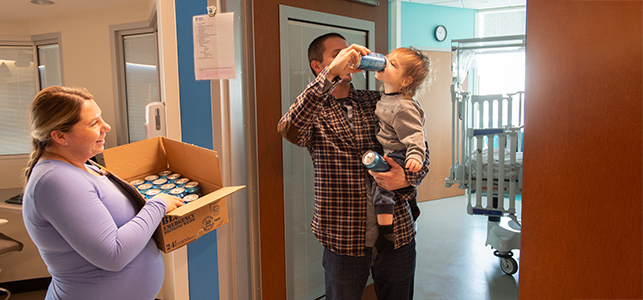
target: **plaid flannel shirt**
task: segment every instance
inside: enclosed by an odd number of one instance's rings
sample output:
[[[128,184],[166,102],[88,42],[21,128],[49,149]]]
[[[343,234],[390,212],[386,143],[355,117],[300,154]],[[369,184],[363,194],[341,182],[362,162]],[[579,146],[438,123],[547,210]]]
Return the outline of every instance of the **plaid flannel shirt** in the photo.
[[[363,256],[365,248],[367,191],[365,179],[371,178],[361,161],[362,154],[370,149],[382,154],[382,147],[377,140],[378,123],[375,114],[376,103],[382,95],[378,92],[351,89],[348,99],[353,105],[353,129],[352,131],[341,106],[331,94],[339,82],[339,78],[334,79],[331,87],[325,87],[327,67],[306,87],[279,122],[278,130],[285,138],[299,146],[307,148],[312,158],[314,167],[314,212],[311,224],[313,233],[323,246],[341,255]],[[415,230],[408,201],[416,197],[416,187],[428,172],[428,159],[425,159],[425,164],[421,171],[413,173],[406,172],[407,181],[413,186],[395,191],[394,228],[397,237],[394,248],[398,248],[410,242],[415,235]]]

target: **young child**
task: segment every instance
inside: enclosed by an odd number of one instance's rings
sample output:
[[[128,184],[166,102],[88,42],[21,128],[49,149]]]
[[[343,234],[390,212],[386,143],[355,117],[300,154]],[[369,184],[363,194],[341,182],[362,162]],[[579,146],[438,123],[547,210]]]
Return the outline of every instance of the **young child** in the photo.
[[[379,132],[376,139],[382,144],[385,153],[403,167],[412,172],[416,172],[420,170],[425,159],[426,143],[424,137],[424,112],[420,104],[414,97],[419,86],[429,76],[429,59],[418,50],[411,48],[397,48],[387,55],[387,64],[384,70],[376,73],[374,77],[384,83],[384,93],[377,105],[375,113],[379,119]],[[393,229],[394,193],[376,185],[373,196],[379,229],[379,236],[375,246],[381,251],[392,248],[396,237]],[[414,214],[415,219],[419,213],[418,209]]]

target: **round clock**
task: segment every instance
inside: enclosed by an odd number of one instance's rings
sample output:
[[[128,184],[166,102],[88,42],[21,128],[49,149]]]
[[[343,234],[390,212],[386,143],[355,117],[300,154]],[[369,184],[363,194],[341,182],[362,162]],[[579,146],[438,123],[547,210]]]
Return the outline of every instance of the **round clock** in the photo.
[[[434,33],[436,40],[438,40],[440,42],[444,41],[446,39],[447,35],[447,31],[445,26],[444,25],[440,25],[436,27]]]

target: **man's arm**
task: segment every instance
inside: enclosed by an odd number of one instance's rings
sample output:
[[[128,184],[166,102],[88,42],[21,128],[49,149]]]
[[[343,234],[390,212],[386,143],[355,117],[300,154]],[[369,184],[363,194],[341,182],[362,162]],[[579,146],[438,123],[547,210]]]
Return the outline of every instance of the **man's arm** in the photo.
[[[337,78],[331,82],[326,79],[328,68],[325,68],[304,90],[296,99],[296,100],[280,120],[277,127],[278,132],[287,140],[294,144],[304,147],[310,140],[312,133],[313,120],[321,107],[321,104],[338,84],[341,79]]]

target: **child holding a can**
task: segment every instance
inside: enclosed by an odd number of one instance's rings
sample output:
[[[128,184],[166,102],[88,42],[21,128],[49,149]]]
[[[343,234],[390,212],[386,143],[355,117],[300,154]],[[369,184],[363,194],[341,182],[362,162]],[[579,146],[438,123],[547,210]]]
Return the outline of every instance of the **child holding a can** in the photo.
[[[414,97],[418,88],[429,75],[429,59],[419,51],[412,48],[398,48],[388,54],[385,68],[376,72],[375,77],[384,84],[384,92],[381,99],[377,104],[375,112],[379,120],[379,130],[377,137],[387,155],[409,171],[416,172],[420,170],[424,163],[427,146],[424,136],[424,112],[420,104]],[[381,249],[392,247],[396,237],[393,228],[394,197],[396,193],[374,184],[373,198],[380,232],[376,246]],[[413,211],[415,219],[419,214],[419,210]],[[415,204],[411,203],[411,208]]]

